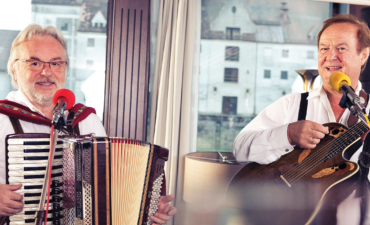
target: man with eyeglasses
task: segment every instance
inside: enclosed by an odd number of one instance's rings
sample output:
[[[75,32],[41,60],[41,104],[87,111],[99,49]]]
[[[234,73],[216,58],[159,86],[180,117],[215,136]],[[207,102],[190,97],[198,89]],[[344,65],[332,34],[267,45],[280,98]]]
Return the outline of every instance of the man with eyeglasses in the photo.
[[[8,63],[8,72],[12,78],[12,86],[19,90],[10,92],[5,99],[25,106],[32,112],[37,113],[46,118],[52,119],[54,106],[52,99],[55,92],[65,86],[69,61],[65,40],[61,33],[54,26],[48,26],[44,28],[36,24],[32,24],[22,30],[13,42]],[[29,122],[22,120],[14,120],[11,116],[0,113],[0,216],[10,216],[22,211],[23,207],[23,196],[13,191],[20,189],[22,185],[5,185],[5,139],[6,135],[15,133],[15,131],[19,129],[26,133],[50,133],[50,126]],[[93,113],[78,123],[80,135],[93,133],[97,136],[106,136],[106,133],[98,117]],[[176,209],[168,203],[173,200],[175,196],[171,195],[161,197],[158,211],[151,219],[158,224],[164,224],[176,213]]]

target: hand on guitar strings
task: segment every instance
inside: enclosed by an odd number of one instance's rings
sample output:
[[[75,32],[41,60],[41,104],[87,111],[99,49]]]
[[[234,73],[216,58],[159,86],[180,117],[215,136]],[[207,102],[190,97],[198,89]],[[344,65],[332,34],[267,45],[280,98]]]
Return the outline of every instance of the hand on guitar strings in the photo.
[[[177,211],[178,210],[174,207],[170,205],[170,202],[174,200],[174,198],[175,198],[173,194],[165,196],[161,196],[159,202],[158,206],[158,210],[151,218],[151,220],[155,222],[154,224],[157,225],[162,224],[166,224]]]
[[[289,124],[287,134],[289,143],[293,145],[296,145],[302,148],[307,148],[311,149],[316,147],[316,146],[325,135],[329,133],[329,131],[328,127],[324,127],[323,125],[307,120],[303,120],[305,121],[300,121]]]
[[[23,186],[21,184],[15,185],[8,185],[0,184],[0,216],[11,216],[22,211],[23,209],[23,205],[24,205],[22,201],[23,197],[20,193],[13,192],[21,188]]]

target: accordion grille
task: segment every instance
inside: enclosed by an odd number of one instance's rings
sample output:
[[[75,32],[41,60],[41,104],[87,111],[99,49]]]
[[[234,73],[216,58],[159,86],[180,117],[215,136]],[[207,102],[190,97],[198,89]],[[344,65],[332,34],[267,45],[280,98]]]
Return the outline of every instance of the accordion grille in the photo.
[[[140,211],[142,196],[143,186],[145,186],[145,177],[146,177],[148,157],[150,156],[150,145],[143,145],[140,143],[129,140],[111,139],[111,188],[112,210],[112,220],[113,224],[137,224]]]

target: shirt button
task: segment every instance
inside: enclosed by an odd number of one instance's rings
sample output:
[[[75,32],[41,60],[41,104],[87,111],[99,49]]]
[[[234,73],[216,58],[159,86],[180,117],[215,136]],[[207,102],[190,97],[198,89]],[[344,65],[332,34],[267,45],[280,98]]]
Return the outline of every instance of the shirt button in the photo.
[[[289,150],[287,149],[284,151],[289,152]]]

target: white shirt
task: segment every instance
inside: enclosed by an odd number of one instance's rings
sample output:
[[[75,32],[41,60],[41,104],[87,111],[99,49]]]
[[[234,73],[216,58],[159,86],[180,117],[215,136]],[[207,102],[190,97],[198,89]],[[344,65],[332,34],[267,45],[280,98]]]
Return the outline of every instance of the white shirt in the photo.
[[[287,130],[288,124],[297,121],[301,98],[301,94],[296,93],[284,96],[266,108],[243,129],[236,138],[234,142],[234,154],[238,162],[256,162],[260,164],[268,164],[275,161],[285,154],[291,152],[294,148],[289,142],[287,136]],[[322,86],[313,90],[309,91],[306,119],[321,124],[332,122],[336,122],[335,117],[326,93]],[[359,224],[360,218],[360,198],[354,198],[355,191],[351,195],[338,206],[337,217],[337,224],[355,224]],[[347,108],[338,122],[346,126],[350,113]],[[351,158],[350,160],[357,163],[359,154],[362,150],[362,146]],[[362,87],[360,81],[355,92],[358,94]],[[370,104],[368,104],[366,111],[369,111]],[[368,217],[365,221],[369,221]]]
[[[5,169],[5,139],[6,135],[10,134],[14,134],[14,130],[8,116],[0,114],[0,173],[0,184],[6,184]],[[79,121],[79,126],[80,134],[83,135],[92,133],[96,136],[107,136],[103,126],[102,125],[99,118],[94,114],[90,114],[87,118],[80,122]],[[12,91],[7,95],[6,99],[26,106],[33,112],[37,112],[43,115],[27,98],[21,91]],[[50,133],[51,127],[46,125],[41,125],[21,120],[19,120],[24,133]],[[68,111],[65,111],[65,115],[68,115]]]

